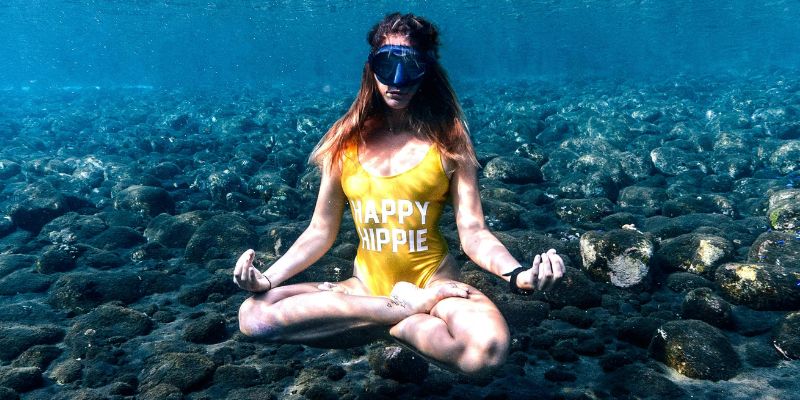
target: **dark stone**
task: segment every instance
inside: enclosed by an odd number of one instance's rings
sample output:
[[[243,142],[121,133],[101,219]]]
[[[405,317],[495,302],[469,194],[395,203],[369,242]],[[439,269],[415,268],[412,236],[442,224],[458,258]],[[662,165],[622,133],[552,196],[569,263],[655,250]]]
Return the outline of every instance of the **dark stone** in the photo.
[[[391,379],[402,383],[409,382],[419,383],[425,380],[428,374],[428,362],[423,358],[417,355],[413,352],[403,347],[395,345],[384,347],[380,347],[372,350],[369,354],[369,363],[373,371],[378,375],[384,378]]]
[[[13,272],[29,267],[33,266],[36,261],[35,257],[29,255],[15,254],[0,254],[0,278],[4,277]]]
[[[249,248],[254,248],[258,242],[258,236],[248,222],[238,215],[232,214],[220,214],[209,219],[198,228],[186,246],[185,257],[189,262],[202,262],[217,258],[225,258],[236,257]]]
[[[127,188],[118,193],[114,199],[114,205],[115,209],[132,211],[147,216],[153,217],[163,213],[173,214],[175,205],[173,200],[168,192],[162,188],[150,186],[133,185]]]
[[[562,320],[583,329],[589,328],[594,322],[594,320],[586,311],[574,306],[566,306],[559,310],[555,310],[550,313],[551,317]]]
[[[751,246],[748,254],[747,261],[751,263],[762,263],[787,266],[800,266],[800,233],[776,231],[767,231],[758,236]]]
[[[185,248],[187,244],[199,226],[200,226],[214,214],[212,212],[204,211],[193,211],[173,216],[166,214],[162,214],[152,219],[145,230],[144,235],[149,242],[158,242],[165,246],[175,248]]]
[[[700,156],[695,153],[690,153],[682,149],[671,147],[659,147],[651,151],[650,158],[655,168],[663,174],[674,176],[693,169],[705,170],[705,167],[700,160]]]
[[[496,303],[511,328],[517,330],[524,331],[532,327],[537,326],[548,317],[550,310],[549,304],[541,301],[513,300],[509,301]]]
[[[225,318],[221,315],[216,313],[210,313],[198,318],[190,321],[184,329],[183,338],[189,342],[201,344],[212,344],[221,342],[227,339],[228,335]]]
[[[46,183],[29,184],[29,186],[15,195],[24,200],[12,206],[9,215],[16,226],[35,233],[40,231],[43,226],[54,219],[70,211],[76,210],[84,205],[84,201],[76,197],[65,195]]]
[[[0,295],[11,296],[22,293],[40,293],[46,291],[51,285],[55,278],[52,276],[46,275],[30,270],[18,270],[1,279],[0,280]]]
[[[664,399],[672,399],[676,400],[693,398],[687,392],[669,378],[651,366],[635,363],[621,367],[606,377],[608,384],[614,388],[619,388],[623,390],[625,394],[624,396],[613,396],[621,398]]]
[[[692,193],[688,193],[677,198],[668,200],[663,203],[661,213],[665,216],[670,217],[674,217],[682,215],[703,214],[721,214],[735,218],[737,214],[736,210],[732,201],[722,195],[708,194],[701,195]]]
[[[578,354],[583,355],[596,357],[602,355],[605,351],[605,345],[602,339],[596,338],[592,338],[590,339],[582,340],[578,342],[575,349]]]
[[[727,263],[718,268],[715,274],[715,280],[725,298],[736,304],[746,305],[757,310],[794,310],[800,307],[800,289],[797,285],[800,280],[800,271],[775,265],[765,264],[735,263]]]
[[[44,225],[38,235],[39,239],[57,244],[70,244],[83,243],[87,241],[108,228],[108,226],[102,219],[95,215],[82,215],[76,212],[69,212],[56,218]]]
[[[11,361],[28,349],[36,345],[42,345],[55,344],[61,341],[64,336],[64,331],[60,328],[52,326],[37,326],[15,325],[17,324],[0,326],[0,360],[5,361]]]
[[[0,386],[0,399],[5,400],[18,400],[19,398],[19,394],[14,390],[10,388]]]
[[[83,372],[83,364],[81,361],[73,359],[67,359],[55,365],[50,373],[50,378],[58,384],[63,385],[71,383],[81,379]]]
[[[140,392],[144,392],[138,397],[142,400],[180,400],[184,399],[181,389],[169,383],[161,383]]]
[[[783,316],[783,312],[758,311],[746,306],[734,306],[732,314],[736,330],[740,335],[751,337],[761,335],[770,331],[778,323],[779,319]]]
[[[729,329],[733,327],[734,323],[731,305],[726,301],[714,293],[712,289],[708,288],[699,288],[693,290],[687,294],[681,306],[682,314],[682,319],[694,319],[703,321],[722,329]]]
[[[65,272],[75,268],[77,258],[79,254],[79,251],[75,246],[63,245],[58,245],[48,246],[44,252],[39,258],[36,263],[36,270],[41,273],[48,274],[59,272]]]
[[[581,236],[580,243],[583,268],[591,276],[606,282],[611,282],[614,286],[626,288],[641,284],[646,283],[649,275],[649,264],[655,247],[649,238],[635,229],[616,229],[608,232],[593,231],[587,232]]]
[[[183,392],[187,392],[198,387],[210,379],[215,370],[215,364],[207,357],[199,354],[189,353],[168,353],[154,357],[150,362],[150,366],[144,369],[140,377],[140,390],[147,391],[151,390],[162,384],[167,384],[176,387]]]
[[[783,358],[783,357],[776,349],[773,344],[759,338],[745,344],[743,348],[745,358],[750,366],[764,368],[776,368]]]
[[[285,378],[292,377],[295,375],[295,370],[290,365],[282,364],[267,364],[262,366],[261,367],[261,373],[263,377],[265,383],[271,383],[278,382]]]
[[[263,383],[263,377],[255,367],[239,365],[220,365],[215,371],[213,377],[213,384],[231,388],[250,387],[259,385]]]
[[[118,345],[137,336],[147,335],[153,327],[153,323],[147,315],[138,311],[114,305],[102,305],[84,315],[75,318],[73,324],[64,341],[71,351],[71,356],[78,358],[93,358],[102,353],[108,351],[109,347]]]
[[[640,347],[647,347],[658,329],[664,322],[663,320],[649,317],[633,317],[625,320],[620,326],[617,335],[619,339],[633,344]]]
[[[482,201],[484,210],[486,223],[492,230],[503,231],[521,227],[520,214],[524,212],[524,208],[516,204],[486,199]]]
[[[713,282],[701,276],[687,272],[676,272],[668,275],[666,285],[672,290],[679,293],[686,292],[702,287],[713,288],[714,284]]]
[[[616,370],[626,365],[633,363],[637,359],[628,352],[615,352],[601,357],[599,363],[604,372],[611,372]]]
[[[137,231],[129,227],[119,226],[112,226],[92,239],[89,244],[93,246],[104,250],[127,249],[146,242],[146,239]]]
[[[278,257],[282,256],[303,232],[305,228],[300,226],[285,223],[272,226],[260,237],[258,247],[260,249],[264,249],[265,252],[271,256]]]
[[[520,184],[529,183],[537,183],[542,181],[542,174],[537,163],[529,159],[516,156],[507,157],[503,156],[494,158],[487,163],[483,169],[483,177],[490,179],[496,179],[503,182]]]
[[[579,360],[579,356],[575,350],[576,346],[574,338],[573,340],[561,340],[556,342],[553,346],[548,349],[549,354],[555,361],[562,362],[575,362]]]
[[[770,165],[779,171],[784,174],[788,174],[794,171],[800,170],[797,164],[797,160],[800,160],[800,140],[790,140],[785,142],[773,152],[769,158]],[[799,132],[796,123],[792,129],[793,132]],[[789,134],[788,136],[797,136]]]
[[[51,362],[58,358],[62,352],[60,348],[54,345],[36,345],[29,348],[17,357],[11,365],[13,367],[36,367],[43,371],[47,369]]]
[[[649,217],[660,213],[662,206],[668,199],[666,190],[659,188],[640,186],[629,186],[624,188],[620,191],[617,203],[621,210],[633,213],[641,214]]]
[[[582,271],[570,267],[566,267],[565,274],[547,294],[546,299],[553,307],[558,308],[570,305],[584,309],[601,305],[602,296]]]
[[[13,161],[5,159],[1,159],[0,162],[0,179],[6,180],[11,178],[21,173],[22,167],[17,163]]]
[[[61,276],[53,285],[49,292],[48,303],[57,308],[69,310],[76,313],[85,313],[99,305],[111,301],[121,301],[127,304],[131,303],[146,295],[171,291],[180,286],[181,282],[179,278],[160,271],[145,271],[138,273],[123,271],[115,271],[111,272],[101,272],[85,273],[75,272]]]
[[[329,379],[333,381],[338,381],[342,379],[346,376],[347,372],[344,368],[338,365],[330,365],[325,370],[325,376]]]
[[[690,233],[670,239],[664,240],[655,254],[655,261],[664,268],[671,271],[684,271],[699,274],[712,274],[715,268],[721,263],[732,257],[733,253],[733,245],[726,239],[717,236],[694,233]]]
[[[792,312],[785,316],[773,333],[773,344],[775,348],[784,358],[792,360],[800,359],[800,312]]]
[[[590,199],[561,199],[554,202],[555,212],[559,218],[569,223],[577,223],[598,222],[603,218],[613,213],[613,204],[606,198],[594,198]]]
[[[694,320],[680,320],[668,322],[661,326],[649,346],[649,351],[652,356],[683,375],[692,378],[716,381],[721,380],[727,380],[737,375],[741,366],[741,362],[735,350],[724,334],[716,328],[702,321]]]
[[[77,264],[101,270],[115,269],[121,267],[127,263],[127,261],[115,253],[110,251],[103,250],[93,247],[87,246],[77,261]]]
[[[554,382],[573,382],[577,380],[577,374],[564,370],[564,366],[558,366],[548,369],[544,374],[544,378],[549,381]]]
[[[787,231],[791,231],[800,230],[800,189],[789,189],[773,193],[769,198],[767,213],[771,227],[776,230]]]
[[[0,369],[0,387],[6,387],[21,393],[23,392],[27,392],[40,387],[43,385],[42,372],[39,368],[33,367],[21,367],[19,368],[4,368]]]

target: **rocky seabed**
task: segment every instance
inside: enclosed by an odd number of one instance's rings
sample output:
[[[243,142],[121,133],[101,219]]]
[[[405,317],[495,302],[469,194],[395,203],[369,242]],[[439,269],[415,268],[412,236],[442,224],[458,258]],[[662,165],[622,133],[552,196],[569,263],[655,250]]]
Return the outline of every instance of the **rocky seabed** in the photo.
[[[308,225],[321,175],[306,159],[323,132],[348,108],[352,92],[311,88],[202,92],[179,90],[102,89],[0,92],[0,377],[0,399],[364,399],[387,398],[582,399],[702,398],[715,399],[782,399],[796,396],[800,337],[800,86],[795,70],[739,76],[678,77],[647,82],[610,79],[465,83],[460,93],[481,164],[479,183],[487,224],[516,257],[529,263],[535,254],[554,247],[564,256],[568,273],[554,289],[526,297],[510,294],[505,283],[479,269],[460,251],[452,208],[440,220],[443,232],[462,267],[463,279],[486,293],[502,310],[512,330],[512,347],[507,363],[490,378],[467,378],[444,369],[389,341],[338,350],[261,343],[238,333],[237,310],[247,295],[230,281],[235,258],[246,248],[256,248],[261,268],[278,258]],[[324,258],[290,282],[339,280],[349,277],[358,237],[347,214],[337,241]]]

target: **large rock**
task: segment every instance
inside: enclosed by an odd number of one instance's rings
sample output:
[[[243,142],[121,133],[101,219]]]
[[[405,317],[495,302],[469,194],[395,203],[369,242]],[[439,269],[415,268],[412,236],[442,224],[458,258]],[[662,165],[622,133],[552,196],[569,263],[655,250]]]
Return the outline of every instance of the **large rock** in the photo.
[[[613,203],[606,198],[594,198],[592,199],[561,199],[556,201],[554,205],[556,214],[563,220],[569,223],[575,223],[598,222],[603,218],[613,213]]]
[[[731,257],[733,253],[733,246],[731,242],[724,238],[712,235],[691,233],[663,241],[660,248],[656,252],[656,259],[660,265],[671,271],[685,271],[700,274],[710,274],[718,265]]]
[[[565,306],[573,306],[585,309],[601,305],[602,299],[601,294],[590,279],[586,275],[583,271],[570,267],[566,267],[564,276],[549,290],[544,298],[548,303],[552,304],[554,308],[561,308]]]
[[[620,191],[617,203],[622,210],[628,212],[642,214],[646,216],[652,216],[660,213],[663,203],[669,199],[665,189],[652,187],[638,186],[629,186],[624,188]]]
[[[186,246],[185,255],[186,259],[192,262],[201,262],[213,259],[230,258],[237,258],[241,253],[249,248],[254,248],[258,243],[258,237],[255,231],[245,219],[235,214],[226,213],[212,217],[198,228]]]
[[[420,383],[426,379],[428,372],[428,363],[424,358],[405,348],[396,345],[386,347],[380,346],[369,353],[369,363],[374,372],[381,377],[394,380],[400,382],[409,382]]]
[[[654,247],[652,242],[643,234],[637,230],[627,229],[617,229],[607,232],[591,231],[582,235],[580,241],[581,254],[583,262],[583,267],[591,276],[624,288],[640,284],[646,281],[649,271],[649,263],[652,256]]]
[[[150,186],[134,185],[123,190],[116,195],[114,201],[114,208],[121,210],[128,210],[152,217],[162,213],[166,213],[170,214],[174,213],[175,205],[173,200],[169,193],[162,188]]]
[[[800,312],[792,312],[784,317],[775,330],[773,334],[773,345],[778,352],[784,357],[788,359],[795,360],[800,359]]]
[[[703,164],[699,155],[695,153],[689,153],[684,150],[672,147],[660,147],[651,151],[650,156],[652,162],[656,169],[666,175],[678,175],[692,169],[706,169]]]
[[[800,230],[800,189],[790,189],[777,192],[771,195],[769,199],[767,215],[772,228],[777,230],[788,231]]]
[[[103,272],[83,273],[75,272],[61,276],[50,289],[48,303],[57,308],[69,310],[76,313],[85,313],[90,311],[98,305],[111,301],[120,301],[126,304],[131,303],[146,295],[171,291],[180,286],[181,282],[179,278],[159,271],[145,271],[138,273],[123,271],[115,271],[111,272]]]
[[[772,153],[769,159],[771,165],[782,173],[787,174],[800,169],[800,164],[798,164],[798,160],[800,160],[800,140],[793,140],[791,141],[787,141]]]
[[[215,369],[215,365],[212,360],[203,355],[192,353],[169,353],[156,356],[150,363],[151,366],[143,371],[140,377],[141,386],[139,390],[144,391],[152,389],[162,384],[168,384],[176,387],[182,391],[187,392],[206,381],[210,380],[213,375]]]
[[[64,341],[71,350],[71,356],[77,358],[92,358],[109,350],[111,346],[116,346],[134,337],[148,334],[153,326],[153,322],[146,314],[127,308],[114,305],[101,305],[101,306],[84,315],[77,317]]]
[[[649,353],[655,358],[681,374],[691,378],[716,381],[729,379],[737,375],[741,366],[741,362],[735,350],[725,335],[718,329],[702,321],[694,320],[678,320],[668,322],[661,326],[649,346]]]
[[[685,297],[681,306],[682,319],[694,319],[703,321],[722,329],[729,329],[734,325],[733,310],[730,304],[719,296],[714,293],[712,289],[703,287],[695,289],[688,293]]]
[[[46,344],[54,344],[60,342],[64,336],[64,331],[60,328],[52,326],[3,325],[0,328],[0,360],[5,361],[10,361],[14,359],[32,346]]]
[[[44,183],[39,183],[30,185],[22,191],[15,193],[15,197],[22,199],[19,203],[12,205],[9,215],[14,224],[23,229],[36,233],[46,224],[56,218],[68,212],[78,209],[87,204],[84,200],[61,192],[49,185]]]
[[[800,233],[794,233],[778,231],[767,231],[758,236],[751,246],[748,255],[747,261],[754,263],[763,263],[786,266],[795,266],[800,267]]]
[[[800,279],[800,270],[776,265],[751,263],[727,263],[718,268],[715,274],[715,280],[723,295],[732,302],[750,307],[757,310],[793,310],[800,307],[800,290],[796,287]]]
[[[502,156],[493,159],[486,164],[483,170],[483,177],[491,179],[496,179],[503,182],[520,184],[542,182],[542,174],[538,164],[526,158],[515,156],[508,157]]]
[[[178,248],[184,248],[187,244],[199,226],[214,214],[207,211],[193,211],[173,216],[168,214],[161,214],[151,220],[146,229],[144,235],[149,242],[157,242],[167,247]]]

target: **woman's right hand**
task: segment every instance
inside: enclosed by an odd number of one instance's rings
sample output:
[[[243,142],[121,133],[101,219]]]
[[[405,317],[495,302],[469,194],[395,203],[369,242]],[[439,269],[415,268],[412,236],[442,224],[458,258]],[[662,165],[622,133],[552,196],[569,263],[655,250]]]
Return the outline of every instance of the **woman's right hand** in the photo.
[[[242,289],[252,292],[265,292],[271,289],[271,282],[257,269],[253,265],[255,254],[254,250],[249,249],[241,255],[236,264],[233,275],[233,281]]]

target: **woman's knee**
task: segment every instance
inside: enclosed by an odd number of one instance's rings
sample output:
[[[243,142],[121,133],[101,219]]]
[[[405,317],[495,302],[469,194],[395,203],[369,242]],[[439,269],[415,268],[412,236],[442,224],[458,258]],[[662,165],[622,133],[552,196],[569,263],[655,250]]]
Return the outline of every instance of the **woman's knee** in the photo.
[[[506,329],[498,329],[495,334],[476,336],[469,338],[458,366],[467,374],[472,375],[488,375],[504,363],[508,354],[510,341],[510,337]]]
[[[273,317],[270,312],[270,305],[264,301],[258,299],[254,296],[244,301],[239,309],[239,329],[245,336],[256,337],[267,340],[275,336],[276,331]]]

